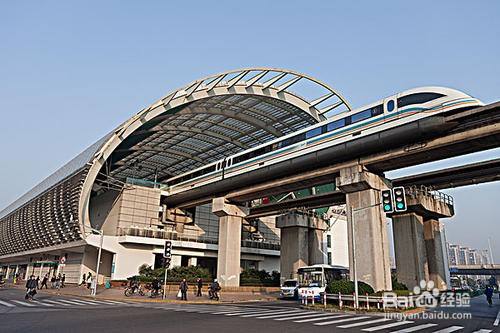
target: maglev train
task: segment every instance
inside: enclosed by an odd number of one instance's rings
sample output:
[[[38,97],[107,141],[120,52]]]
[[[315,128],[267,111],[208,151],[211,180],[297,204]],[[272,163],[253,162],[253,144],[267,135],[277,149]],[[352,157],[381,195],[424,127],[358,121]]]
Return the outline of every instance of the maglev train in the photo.
[[[301,156],[333,147],[347,142],[406,125],[426,118],[453,111],[466,109],[484,105],[481,101],[457,90],[441,87],[422,87],[405,91],[388,97],[352,111],[341,113],[319,123],[253,148],[241,152],[183,174],[171,178],[166,181],[166,191],[170,195],[224,180],[239,175],[255,171],[262,168]]]

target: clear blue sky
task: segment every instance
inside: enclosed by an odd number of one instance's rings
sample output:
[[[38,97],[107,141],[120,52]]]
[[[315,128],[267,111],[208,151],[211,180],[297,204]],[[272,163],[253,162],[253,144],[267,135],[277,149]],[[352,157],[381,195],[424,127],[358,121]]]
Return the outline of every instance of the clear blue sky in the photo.
[[[500,101],[500,1],[260,1],[3,1],[0,6],[0,149],[2,153],[0,179],[0,208],[4,207],[124,120],[169,91],[199,77],[230,69],[251,66],[267,66],[288,68],[310,74],[334,86],[356,107],[396,92],[420,85],[441,85],[461,89],[487,102]],[[495,256],[500,260],[500,229],[498,225],[500,184],[496,183],[448,191],[456,198],[457,215],[447,223],[449,241],[485,248],[487,235],[494,237]],[[500,156],[499,150],[438,164],[445,166]],[[436,167],[432,165],[411,169],[416,172]]]

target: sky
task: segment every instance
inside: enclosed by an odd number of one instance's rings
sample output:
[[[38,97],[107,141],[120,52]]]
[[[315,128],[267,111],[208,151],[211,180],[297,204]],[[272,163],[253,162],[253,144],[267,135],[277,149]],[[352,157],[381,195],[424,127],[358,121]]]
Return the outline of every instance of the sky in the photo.
[[[468,93],[487,103],[500,101],[500,19],[500,1],[265,1],[255,0],[242,2],[232,1],[0,1],[0,171],[0,209],[2,209],[123,121],[170,91],[201,77],[231,69],[255,66],[286,68],[309,74],[329,84],[340,92],[353,106],[357,107],[410,88],[426,85],[448,86]],[[499,195],[500,182],[444,191],[455,197],[456,216],[445,221],[448,241],[478,248],[487,248],[487,238],[491,236],[496,262],[500,261]],[[393,177],[500,157],[500,149],[388,173]]]

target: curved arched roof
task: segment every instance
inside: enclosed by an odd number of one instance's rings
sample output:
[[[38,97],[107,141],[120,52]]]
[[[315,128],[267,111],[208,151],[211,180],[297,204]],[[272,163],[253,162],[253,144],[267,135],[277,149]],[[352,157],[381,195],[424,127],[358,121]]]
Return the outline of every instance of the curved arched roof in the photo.
[[[350,110],[350,106],[340,94],[327,85],[306,75],[287,70],[267,68],[250,68],[225,72],[200,79],[172,92],[136,114],[75,158],[5,209],[0,212],[1,219],[68,177],[85,168],[89,168],[80,196],[78,220],[83,222],[88,220],[88,207],[90,194],[95,187],[96,180],[112,179],[123,181],[128,177],[160,181],[257,145],[323,120],[328,113]]]

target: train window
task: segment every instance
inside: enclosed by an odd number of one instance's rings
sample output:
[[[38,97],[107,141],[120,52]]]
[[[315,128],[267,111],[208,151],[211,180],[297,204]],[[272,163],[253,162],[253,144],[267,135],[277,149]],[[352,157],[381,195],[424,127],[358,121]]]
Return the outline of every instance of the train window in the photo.
[[[282,147],[288,146],[299,142],[305,140],[305,133],[304,133],[297,135],[284,140],[283,142],[282,140]]]
[[[372,116],[372,111],[371,109],[367,109],[369,110],[362,111],[352,115],[351,118],[351,123],[355,123],[369,118]]]
[[[334,130],[342,127],[345,126],[345,119],[341,119],[337,120],[328,124],[327,125],[327,131],[332,131]]]
[[[395,103],[394,100],[389,100],[387,103],[387,108],[388,112],[392,112],[393,111],[395,107]]]
[[[313,129],[306,132],[305,135],[306,139],[307,139],[320,135],[322,132],[322,128],[320,127]]]
[[[397,100],[397,104],[399,108],[409,105],[414,104],[420,104],[428,102],[441,97],[445,96],[445,95],[438,93],[414,93],[416,94],[412,94],[398,98]]]
[[[376,116],[382,114],[383,112],[383,106],[382,104],[377,106],[376,106],[371,109],[371,114],[372,116]]]
[[[226,160],[223,160],[221,166],[222,169],[225,168],[226,164]]]

